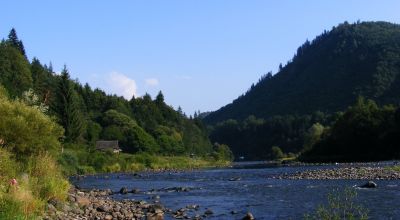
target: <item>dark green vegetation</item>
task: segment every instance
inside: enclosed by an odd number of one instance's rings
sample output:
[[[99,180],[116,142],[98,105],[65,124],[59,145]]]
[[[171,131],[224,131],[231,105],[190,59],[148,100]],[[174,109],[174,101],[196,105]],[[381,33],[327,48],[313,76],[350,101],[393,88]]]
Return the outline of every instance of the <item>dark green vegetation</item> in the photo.
[[[323,141],[318,145],[318,149],[307,154],[311,161],[311,155],[316,159],[317,154],[325,154],[333,160],[374,160],[399,158],[395,145],[387,145],[388,137],[375,137],[384,133],[391,133],[393,129],[393,122],[383,117],[392,117],[390,113],[371,120],[376,120],[368,124],[353,124],[355,130],[346,129],[347,123],[364,123],[364,121],[351,121],[350,113],[346,112],[345,116],[341,116],[341,111],[345,111],[351,105],[357,102],[357,97],[374,100],[380,106],[391,104],[396,107],[384,107],[370,114],[370,118],[381,112],[394,111],[400,102],[400,25],[383,22],[366,22],[351,24],[345,22],[329,31],[325,31],[311,42],[307,41],[299,47],[294,57],[284,66],[280,65],[279,72],[273,76],[271,72],[264,76],[244,94],[228,105],[206,116],[203,120],[209,125],[211,133],[210,137],[212,141],[228,144],[237,158],[244,155],[246,159],[262,159],[273,158],[272,146],[278,146],[285,153],[291,152],[297,154],[310,149],[318,142],[322,134]],[[343,134],[338,138],[339,128]],[[357,126],[361,127],[365,130],[357,130]],[[384,145],[380,153],[375,153]],[[328,139],[329,135],[332,131],[332,137]],[[365,136],[370,138],[362,140]],[[368,153],[372,149],[376,149]]]
[[[64,175],[103,172],[136,171],[146,169],[183,169],[222,165],[227,165],[232,158],[232,154],[226,145],[211,144],[201,120],[189,118],[165,104],[161,91],[154,100],[147,94],[142,97],[133,97],[129,101],[114,95],[107,95],[99,89],[93,89],[87,84],[83,86],[75,80],[71,80],[68,70],[65,66],[60,75],[55,74],[51,66],[42,65],[36,57],[31,62],[27,59],[22,41],[17,38],[16,31],[12,29],[7,39],[0,42],[0,219],[37,219],[45,209],[47,202],[51,200],[62,201],[66,199],[69,184]],[[111,140],[118,140],[124,153],[102,152],[95,149],[95,142],[100,139]]]
[[[378,107],[374,101],[370,100],[366,100],[359,98],[355,104],[347,109],[331,127],[326,128],[321,132],[310,131],[309,136],[314,138],[310,142],[310,147],[306,148],[304,153],[300,156],[300,160],[312,162],[327,161],[331,162],[340,161],[370,161],[396,159],[400,159],[400,109],[390,106]]]

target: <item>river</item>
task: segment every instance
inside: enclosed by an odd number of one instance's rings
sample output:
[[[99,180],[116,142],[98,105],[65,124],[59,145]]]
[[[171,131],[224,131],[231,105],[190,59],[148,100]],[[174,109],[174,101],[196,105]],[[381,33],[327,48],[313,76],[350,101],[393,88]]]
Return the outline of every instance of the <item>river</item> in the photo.
[[[89,176],[74,183],[80,187],[85,188],[110,189],[117,192],[122,186],[130,189],[137,188],[141,193],[124,195],[118,194],[112,195],[116,199],[130,199],[151,201],[158,200],[166,207],[175,210],[194,204],[200,205],[200,209],[187,212],[191,216],[198,214],[202,215],[206,209],[213,210],[213,214],[206,219],[241,219],[247,212],[251,212],[256,219],[302,219],[305,213],[311,212],[319,205],[327,202],[327,194],[336,189],[340,191],[347,187],[353,187],[357,192],[357,204],[362,205],[369,210],[368,216],[372,219],[400,219],[400,180],[377,180],[378,187],[373,189],[361,189],[353,186],[364,184],[365,180],[295,180],[275,179],[271,177],[285,173],[291,173],[308,169],[318,169],[327,168],[332,166],[305,166],[273,167],[250,163],[239,163],[231,168],[199,170],[189,172],[167,173],[169,172],[160,173],[144,172],[139,175],[127,174],[117,174]],[[175,191],[161,190],[174,187],[185,187],[191,190],[179,192]],[[171,215],[166,214],[165,219],[173,219]]]

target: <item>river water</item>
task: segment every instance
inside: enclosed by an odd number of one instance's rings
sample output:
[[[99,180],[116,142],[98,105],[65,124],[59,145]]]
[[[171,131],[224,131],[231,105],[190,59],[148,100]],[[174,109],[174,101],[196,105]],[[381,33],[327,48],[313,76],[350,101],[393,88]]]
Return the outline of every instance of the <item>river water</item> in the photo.
[[[247,212],[251,212],[257,219],[302,219],[305,213],[310,213],[319,205],[327,202],[327,195],[335,190],[343,191],[345,187],[353,187],[357,192],[357,204],[362,205],[369,210],[369,218],[374,219],[400,219],[400,180],[377,180],[378,187],[373,189],[361,189],[353,186],[365,184],[365,180],[286,180],[270,178],[273,176],[285,173],[291,173],[304,170],[328,168],[332,166],[312,166],[270,167],[240,163],[231,168],[200,170],[190,172],[170,173],[140,173],[140,176],[129,174],[117,174],[90,176],[74,183],[80,187],[85,188],[110,189],[117,192],[122,187],[141,189],[141,193],[123,195],[117,194],[112,197],[116,199],[126,199],[145,200],[151,202],[157,199],[166,207],[175,210],[186,207],[188,205],[196,204],[200,206],[200,210],[188,212],[189,216],[202,215],[206,209],[211,209],[214,214],[206,219],[241,219]],[[164,188],[185,187],[191,190],[180,192],[163,190]],[[173,219],[168,213],[165,219]],[[231,214],[233,210],[235,214]]]

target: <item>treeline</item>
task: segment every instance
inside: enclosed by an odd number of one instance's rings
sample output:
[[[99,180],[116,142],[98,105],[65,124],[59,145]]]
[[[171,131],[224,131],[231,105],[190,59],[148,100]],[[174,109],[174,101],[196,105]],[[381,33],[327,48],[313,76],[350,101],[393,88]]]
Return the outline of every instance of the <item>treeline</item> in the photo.
[[[71,79],[68,69],[64,67],[60,74],[55,74],[52,65],[42,64],[37,58],[33,58],[31,62],[27,59],[22,41],[18,39],[15,29],[11,29],[8,39],[0,41],[0,83],[8,92],[10,98],[15,99],[22,97],[25,91],[37,96],[36,103],[42,103],[46,110],[46,114],[56,118],[57,122],[64,128],[65,132],[62,142],[67,143],[66,147],[73,145],[92,150],[97,140],[118,140],[123,151],[129,153],[146,152],[151,154],[166,155],[187,155],[191,154],[204,155],[212,153],[214,147],[209,141],[206,129],[200,120],[188,118],[180,111],[176,111],[164,102],[164,97],[161,91],[154,99],[148,94],[141,97],[133,97],[129,100],[115,95],[109,95],[99,89],[93,89],[88,84],[82,85],[76,80]]]
[[[301,155],[299,159],[308,162],[342,162],[365,161],[371,161],[400,159],[400,109],[390,105],[380,107],[372,100],[366,100],[360,97],[357,102],[346,110],[335,122],[332,126],[324,127],[320,125],[314,125],[308,134],[306,147]]]
[[[276,153],[272,150],[274,146],[277,147],[289,156],[293,156],[301,151],[306,138],[306,135],[312,125],[319,122],[325,125],[331,124],[338,116],[338,114],[325,114],[321,112],[315,112],[314,114],[308,115],[292,115],[276,116],[266,119],[261,119],[254,116],[250,116],[246,119],[242,121],[232,119],[219,123],[214,126],[209,126],[210,132],[210,138],[213,142],[217,142],[227,144],[234,153],[236,160],[243,156],[245,160],[254,160],[275,159]]]
[[[317,112],[311,115],[295,116],[291,115],[281,116],[275,116],[268,119],[260,119],[250,116],[245,121],[228,120],[213,126],[209,126],[211,133],[210,137],[212,141],[228,144],[238,160],[242,156],[247,160],[281,159],[285,157],[297,157],[300,161],[309,162],[340,162],[373,161],[400,159],[400,108],[392,105],[387,105],[380,107],[372,100],[359,97],[355,103],[344,111],[331,114],[325,114],[321,112]]]

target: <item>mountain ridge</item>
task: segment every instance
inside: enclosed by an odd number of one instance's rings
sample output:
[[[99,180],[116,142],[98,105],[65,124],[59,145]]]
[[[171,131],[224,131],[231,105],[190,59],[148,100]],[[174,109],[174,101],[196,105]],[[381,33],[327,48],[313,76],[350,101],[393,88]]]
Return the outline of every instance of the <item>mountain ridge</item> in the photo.
[[[205,123],[212,124],[229,119],[242,120],[251,115],[261,118],[267,118],[275,115],[298,114],[308,114],[318,111],[331,113],[344,110],[360,96],[372,99],[381,104],[400,104],[400,99],[398,95],[400,91],[400,25],[387,22],[359,22],[351,24],[345,22],[333,28],[329,31],[325,31],[311,42],[307,41],[297,49],[296,54],[275,76],[270,73],[262,77],[258,83],[250,88],[248,92],[236,99],[231,103],[208,115],[204,119]]]

